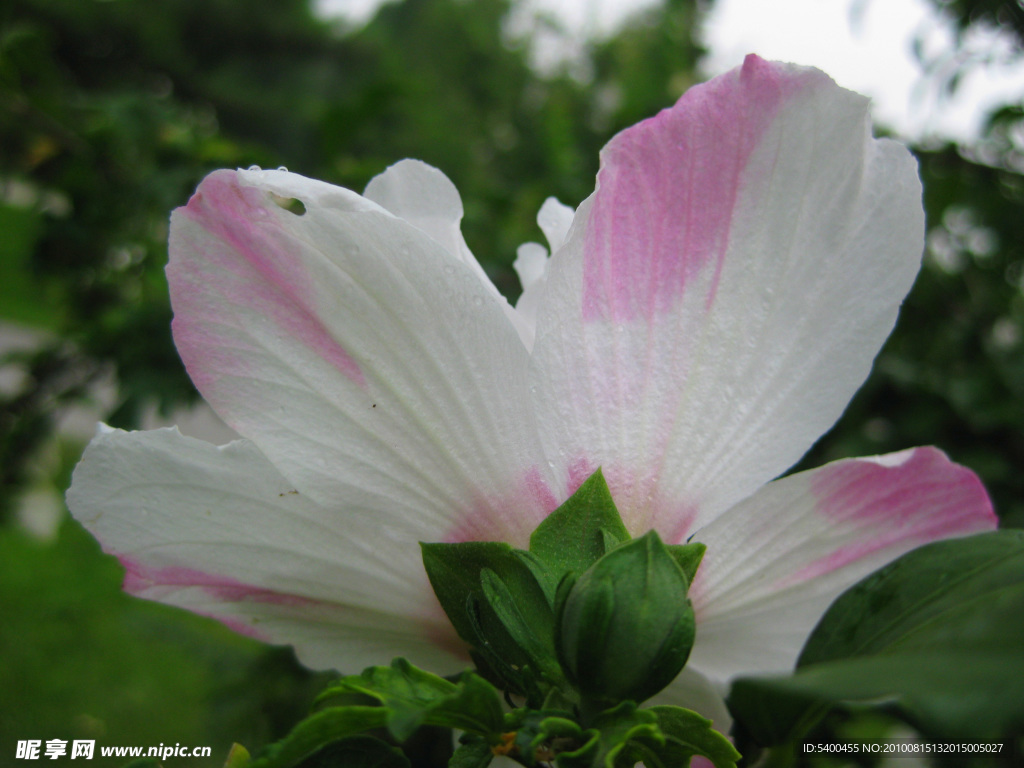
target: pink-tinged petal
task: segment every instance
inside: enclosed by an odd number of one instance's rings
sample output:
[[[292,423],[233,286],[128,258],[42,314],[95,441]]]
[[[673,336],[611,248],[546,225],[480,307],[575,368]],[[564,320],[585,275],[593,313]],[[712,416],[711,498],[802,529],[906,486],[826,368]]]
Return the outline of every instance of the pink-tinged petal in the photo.
[[[707,292],[707,302],[713,302],[729,243],[734,214],[753,154],[770,134],[780,112],[803,90],[819,87],[825,76],[815,71],[784,69],[750,56],[742,70],[687,92],[677,105],[617,135],[602,151],[598,186],[585,235],[583,317],[628,323],[638,317],[649,318],[671,311],[682,298],[690,282],[706,274],[700,289]]]
[[[465,653],[432,594],[417,553],[418,545],[410,531],[386,524],[365,511],[340,501],[331,507],[318,504],[294,488],[249,441],[239,441],[220,447],[182,436],[174,428],[142,432],[102,431],[87,449],[74,475],[67,502],[74,515],[125,568],[124,589],[133,595],[174,605],[220,620],[234,630],[264,641],[293,644],[302,660],[309,666],[354,671],[394,655],[404,655],[436,670],[455,671],[465,665]]]
[[[915,162],[904,146],[872,138],[867,99],[840,88],[819,71],[748,58],[743,67],[689,91],[674,107],[616,136],[604,150],[596,193],[580,206],[564,246],[552,257],[538,316],[532,375],[546,450],[567,483],[574,461],[602,467],[629,528],[636,534],[654,526],[670,540],[682,539],[786,470],[832,425],[867,375],[918,269],[923,243],[923,214]]]
[[[355,360],[332,335],[317,314],[317,299],[313,276],[302,262],[302,254],[289,243],[285,232],[261,225],[271,214],[266,196],[259,189],[237,185],[233,172],[221,171],[210,176],[181,213],[181,217],[203,229],[211,241],[209,272],[182,276],[180,269],[172,269],[172,278],[193,287],[203,278],[217,279],[211,272],[215,264],[230,271],[216,282],[224,300],[233,306],[258,302],[261,309],[280,331],[359,385],[365,385],[363,374]],[[174,329],[176,341],[183,355],[191,355],[191,350],[221,341],[215,336],[211,339],[205,316],[197,311],[199,291],[191,290],[178,298]],[[208,367],[196,365],[189,370],[199,388],[213,387],[215,382],[207,377]]]
[[[697,639],[690,664],[719,681],[740,673],[778,672],[791,668],[809,632],[832,601],[853,583],[909,550],[939,539],[957,537],[994,529],[998,523],[982,484],[970,470],[953,463],[935,448],[920,448],[880,457],[844,460],[774,481],[697,533],[694,538],[706,544],[707,551],[691,590],[698,623]]]
[[[414,221],[399,218],[358,194],[282,171],[220,171],[205,179],[187,207],[172,216],[169,273],[176,343],[194,382],[221,418],[257,446],[294,487],[320,504],[370,511],[382,522],[417,526],[414,540],[438,540],[468,515],[487,519],[494,530],[527,531],[550,509],[525,498],[513,513],[508,501],[520,492],[521,478],[531,472],[551,473],[541,454],[528,403],[528,353],[508,317],[509,305],[439,238],[454,234],[457,196],[440,174],[418,164],[398,166],[372,187],[381,198]],[[435,220],[414,205],[424,187],[441,189]],[[295,214],[280,203],[301,200],[304,212]],[[403,198],[404,181],[416,188]]]

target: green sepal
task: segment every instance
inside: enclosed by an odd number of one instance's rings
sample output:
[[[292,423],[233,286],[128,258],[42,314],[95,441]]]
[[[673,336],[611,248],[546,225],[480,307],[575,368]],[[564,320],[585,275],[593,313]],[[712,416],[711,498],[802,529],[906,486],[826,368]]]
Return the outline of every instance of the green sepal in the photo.
[[[927,736],[947,740],[980,741],[997,740],[1024,722],[1024,688],[1006,683],[1024,677],[1024,531],[1007,530],[936,543],[912,551],[853,586],[833,603],[807,641],[796,672],[789,677],[741,678],[733,684],[728,703],[743,732],[763,747],[799,741],[832,707],[884,705],[887,712],[900,717]]]
[[[528,568],[543,591],[550,607],[553,609],[555,604],[555,594],[560,575],[551,570],[550,566],[535,555],[526,550],[513,550],[517,558]]]
[[[478,673],[507,692],[526,697],[529,706],[536,706],[544,697],[540,679],[533,668],[531,657],[514,640],[482,592],[470,594],[467,600],[467,613],[476,638],[469,652]]]
[[[369,706],[328,707],[312,715],[301,722],[283,739],[267,747],[264,753],[249,764],[248,768],[291,768],[303,760],[331,743],[375,729],[385,727],[388,715],[386,708]]]
[[[554,645],[554,616],[549,604],[537,599],[537,594],[514,593],[505,582],[490,568],[484,568],[481,574],[481,584],[485,598],[514,643],[526,654],[533,669],[540,672],[549,683],[560,685],[564,684],[564,677],[557,660]]]
[[[535,706],[543,695],[536,681],[524,668],[554,670],[553,639],[553,615],[551,600],[539,582],[529,561],[507,544],[494,542],[469,542],[453,544],[421,544],[424,565],[438,599],[459,635],[485,662],[481,671],[514,693],[530,697]],[[531,646],[536,656],[527,651],[520,642],[531,634],[539,641]],[[482,577],[485,570],[494,574],[488,578],[489,588],[485,593]],[[497,610],[491,606],[488,594],[497,601]],[[540,652],[546,642],[550,649],[545,653]]]
[[[478,675],[466,671],[455,683],[412,666],[405,659],[397,658],[390,667],[370,667],[360,675],[345,677],[320,696],[334,695],[340,692],[358,693],[374,698],[382,704],[378,711],[384,712],[384,724],[395,739],[405,741],[422,725],[433,725],[457,729],[486,736],[498,733],[504,723],[499,691]]]
[[[489,568],[504,577],[510,568],[526,566],[514,555],[512,546],[501,542],[467,542],[463,543],[421,543],[422,559],[431,585],[440,603],[460,638],[473,646],[479,641],[467,611],[470,595],[481,594],[480,575],[484,568]]]
[[[630,541],[630,536],[622,521],[600,469],[597,469],[577,490],[572,496],[541,522],[530,536],[529,551],[544,563],[556,584],[566,572],[583,573],[610,549],[614,543],[620,544]]]
[[[580,690],[584,717],[626,700],[642,702],[664,688],[676,677],[688,658],[695,636],[695,621],[692,607],[687,597],[688,583],[682,570],[655,532],[622,545],[605,555],[570,585],[569,577],[559,587],[555,642],[559,659],[568,679]]]
[[[688,585],[693,583],[694,578],[707,548],[705,544],[697,542],[678,545],[666,545],[666,548],[680,567],[686,577]]]

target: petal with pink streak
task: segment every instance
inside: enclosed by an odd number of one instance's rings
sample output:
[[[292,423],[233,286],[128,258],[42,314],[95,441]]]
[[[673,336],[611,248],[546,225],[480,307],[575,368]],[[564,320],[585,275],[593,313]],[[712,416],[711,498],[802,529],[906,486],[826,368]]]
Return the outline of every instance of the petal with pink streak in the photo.
[[[232,172],[222,171],[211,175],[182,212],[182,216],[204,227],[218,247],[210,248],[202,270],[188,276],[192,284],[217,279],[214,270],[219,267],[230,274],[220,281],[224,298],[234,306],[256,301],[283,332],[335,367],[338,371],[358,384],[364,384],[362,373],[354,360],[332,337],[315,313],[316,297],[309,273],[302,265],[299,255],[275,229],[259,227],[268,214],[267,200],[257,189],[237,187]],[[207,344],[208,325],[196,321],[204,316],[192,304],[201,293],[192,291],[177,304],[183,311],[176,312],[174,337],[182,354],[192,358],[191,349]],[[195,364],[189,370],[199,387],[212,386],[206,379],[207,368]]]
[[[479,507],[480,499],[493,500],[495,516],[502,501],[517,492],[518,479],[536,464],[540,449],[527,398],[528,353],[508,315],[511,309],[480,274],[438,240],[457,232],[454,188],[435,211],[418,209],[423,190],[452,185],[423,164],[405,164],[386,173],[371,189],[413,221],[402,219],[355,193],[283,171],[220,171],[206,178],[187,207],[172,216],[168,275],[175,314],[175,341],[192,378],[215,412],[240,434],[254,442],[294,487],[323,505],[345,503],[375,511],[383,519],[416,520],[421,540],[438,540],[459,516]],[[305,210],[299,215],[279,203],[296,198]],[[400,191],[405,183],[415,187],[407,196]],[[533,505],[524,514],[544,512]]]
[[[585,237],[583,317],[627,322],[672,310],[692,279],[706,270],[713,276],[704,285],[709,303],[713,300],[728,247],[735,206],[754,150],[761,144],[791,97],[804,88],[820,88],[826,77],[812,70],[787,70],[750,56],[742,69],[687,92],[676,105],[618,134],[602,151],[598,187]]]
[[[671,539],[688,535],[784,472],[834,423],[864,379],[918,270],[923,244],[923,215],[916,164],[904,146],[872,138],[867,99],[840,88],[819,71],[748,58],[743,67],[689,91],[674,107],[616,136],[603,153],[596,193],[579,207],[564,246],[551,259],[538,318],[531,373],[546,452],[564,478],[580,455],[602,469],[630,530],[638,534],[652,527]]]
[[[439,540],[448,543],[456,543],[474,541],[501,541],[523,549],[528,549],[530,535],[548,514],[556,509],[562,500],[548,484],[543,473],[536,466],[523,473],[515,492],[501,499],[480,499],[466,512],[460,515],[455,522]]]
[[[698,622],[697,641],[690,661],[696,669],[722,681],[738,673],[778,672],[791,668],[808,634],[829,604],[844,590],[869,573],[910,550],[930,542],[995,529],[997,521],[984,488],[976,476],[934,448],[919,448],[881,457],[844,460],[774,481],[694,535],[708,548],[691,590]]]
[[[400,654],[436,671],[453,672],[465,666],[465,652],[433,595],[421,564],[415,523],[403,528],[383,522],[371,511],[343,501],[324,507],[297,491],[248,440],[219,447],[182,436],[173,428],[145,432],[103,431],[91,442],[75,472],[67,503],[72,513],[125,567],[124,589],[134,595],[180,607],[218,620],[239,632],[269,642],[293,644],[302,662],[314,667],[354,671]]]

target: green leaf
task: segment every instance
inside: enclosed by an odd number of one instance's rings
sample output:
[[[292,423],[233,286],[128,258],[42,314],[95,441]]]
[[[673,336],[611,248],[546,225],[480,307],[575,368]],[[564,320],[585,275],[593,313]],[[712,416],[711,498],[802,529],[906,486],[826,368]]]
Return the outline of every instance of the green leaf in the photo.
[[[566,572],[582,573],[609,550],[609,542],[625,543],[631,539],[621,519],[600,469],[598,469],[574,494],[544,520],[531,534],[529,551],[546,564],[553,575],[556,584]]]
[[[734,768],[741,755],[724,735],[713,729],[711,721],[690,710],[675,706],[656,706],[648,709],[656,715],[659,728],[665,737],[665,746],[656,752],[666,766],[686,766],[693,755],[701,755],[712,761],[716,768]]]
[[[558,768],[632,768],[645,750],[652,751],[665,745],[665,738],[658,725],[657,717],[650,709],[639,709],[632,701],[625,701],[614,708],[604,712],[596,717],[588,734],[596,732],[584,746],[574,752],[567,752],[559,755]]]
[[[872,655],[906,642],[921,642],[965,605],[1021,583],[1024,579],[1024,531],[1000,531],[969,538],[937,542],[914,551],[869,576],[840,596],[824,615],[807,641],[798,661],[797,667],[838,659]],[[1001,632],[991,637],[976,639],[986,642],[999,639]]]
[[[472,737],[468,739],[461,739],[462,743],[455,751],[448,764],[448,768],[485,768],[490,765],[494,757],[490,744],[484,739]]]
[[[842,595],[826,613],[806,645],[797,672],[791,677],[740,679],[734,685],[728,701],[735,716],[761,745],[769,746],[799,739],[831,706],[886,702],[895,713],[930,737],[981,740],[1000,738],[1024,721],[1024,688],[1006,683],[1024,677],[1024,531],[1001,531],[963,539],[939,542],[913,551],[859,583]]]
[[[370,667],[360,675],[343,678],[323,695],[332,695],[341,692],[359,693],[373,698],[381,702],[387,728],[397,740],[404,741],[423,725],[443,726],[483,735],[492,735],[500,732],[503,722],[499,691],[477,675],[466,672],[456,684],[415,667],[402,658],[393,660],[391,667]]]
[[[283,739],[269,746],[264,754],[250,763],[248,768],[290,768],[309,756],[332,743],[351,736],[359,735],[367,731],[385,726],[388,714],[387,710],[381,707],[367,707],[351,706],[329,708],[316,713],[302,721]]]
[[[521,709],[510,712],[506,717],[507,736],[513,736],[511,743],[505,740],[505,746],[512,747],[510,755],[529,764],[537,762],[551,763],[561,755],[569,754],[574,765],[589,765],[588,760],[598,753],[599,745],[599,733],[594,730],[585,730],[574,720],[569,712]]]

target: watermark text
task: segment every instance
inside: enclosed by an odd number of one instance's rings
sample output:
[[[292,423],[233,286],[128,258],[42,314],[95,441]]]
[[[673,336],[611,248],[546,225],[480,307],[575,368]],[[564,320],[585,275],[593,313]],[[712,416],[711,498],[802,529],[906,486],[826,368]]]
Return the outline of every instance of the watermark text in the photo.
[[[157,746],[101,746],[97,748],[94,740],[65,740],[61,739],[35,740],[18,740],[14,758],[22,760],[58,759],[63,758],[74,760],[78,759],[91,760],[94,756],[128,758],[154,757],[163,760],[172,757],[188,758],[193,757],[210,757],[213,749],[208,746],[189,746],[178,743],[171,745],[162,743]]]

